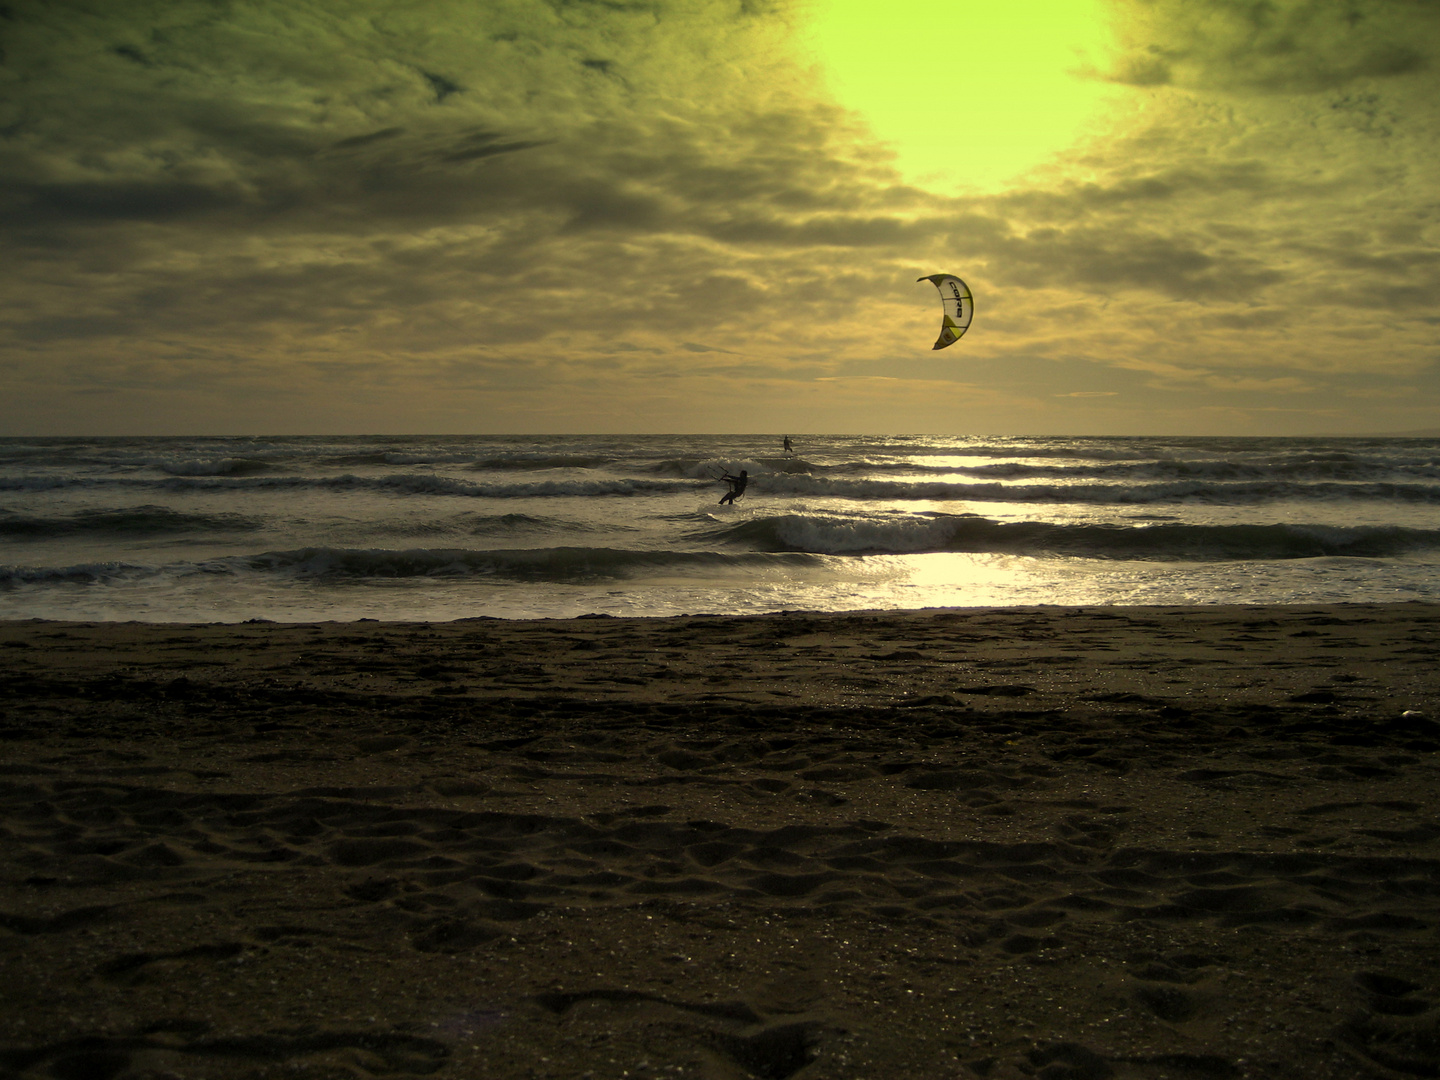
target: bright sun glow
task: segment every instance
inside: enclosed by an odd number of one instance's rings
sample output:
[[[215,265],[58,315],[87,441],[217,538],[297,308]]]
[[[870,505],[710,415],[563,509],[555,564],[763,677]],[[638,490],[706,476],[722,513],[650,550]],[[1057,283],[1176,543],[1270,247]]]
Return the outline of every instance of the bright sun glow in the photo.
[[[863,115],[878,136],[892,145],[909,180],[929,186],[994,189],[1071,145],[1091,118],[1097,115],[1107,93],[1105,84],[1080,72],[1100,68],[1110,33],[1098,0],[994,0],[990,3],[962,4],[949,0],[814,0],[808,38],[830,90],[843,105]]]

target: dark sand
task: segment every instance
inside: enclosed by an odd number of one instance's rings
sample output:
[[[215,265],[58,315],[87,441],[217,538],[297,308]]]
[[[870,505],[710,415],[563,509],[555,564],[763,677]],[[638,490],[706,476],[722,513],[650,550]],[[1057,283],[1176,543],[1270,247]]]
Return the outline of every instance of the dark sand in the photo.
[[[637,620],[213,626],[0,623],[0,1072],[65,1080],[143,1077],[766,1078],[1339,1078],[1440,1076],[1440,725],[1440,606],[1403,605],[1276,608],[1018,610]]]

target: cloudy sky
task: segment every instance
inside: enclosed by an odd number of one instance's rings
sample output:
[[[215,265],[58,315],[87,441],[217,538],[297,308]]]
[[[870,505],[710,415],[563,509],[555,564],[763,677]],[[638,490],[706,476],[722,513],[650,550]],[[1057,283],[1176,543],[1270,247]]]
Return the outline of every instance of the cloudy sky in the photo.
[[[1433,0],[1015,0],[994,26],[955,20],[956,5],[927,0],[40,0],[0,3],[0,434],[620,432],[948,432],[1060,434],[1274,434],[1399,432],[1440,427],[1440,8]],[[965,277],[976,295],[976,322],[959,344],[935,353],[939,297],[916,277],[942,271]]]

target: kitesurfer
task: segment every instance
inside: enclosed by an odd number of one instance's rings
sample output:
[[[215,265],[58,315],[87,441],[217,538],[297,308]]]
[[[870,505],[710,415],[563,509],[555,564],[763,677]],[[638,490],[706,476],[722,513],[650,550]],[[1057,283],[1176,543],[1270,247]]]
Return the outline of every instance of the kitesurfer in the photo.
[[[744,494],[748,481],[748,472],[742,469],[738,476],[732,476],[726,472],[719,478],[729,485],[729,490],[720,500],[720,504],[733,504],[738,498]]]
[[[783,437],[783,448],[786,453],[793,453],[793,446],[790,437],[787,435]]]

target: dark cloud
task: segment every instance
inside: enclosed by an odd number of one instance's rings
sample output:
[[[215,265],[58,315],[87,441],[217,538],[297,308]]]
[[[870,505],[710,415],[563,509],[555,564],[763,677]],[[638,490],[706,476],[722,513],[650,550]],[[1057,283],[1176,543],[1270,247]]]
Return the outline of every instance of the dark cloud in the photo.
[[[421,70],[420,74],[429,85],[433,92],[436,103],[440,103],[453,94],[461,93],[463,89],[460,85],[441,75]]]
[[[7,206],[0,213],[0,223],[31,225],[62,222],[77,224],[110,221],[161,221],[208,214],[242,205],[245,201],[242,192],[197,183],[126,181],[108,183],[91,180],[73,183],[15,185],[6,195]]]
[[[401,127],[390,127],[366,134],[354,136],[340,140],[333,144],[333,149],[353,149],[368,146],[374,143],[394,138],[405,133],[405,129]]]
[[[1109,77],[1136,86],[1178,85],[1288,93],[1330,90],[1366,79],[1388,79],[1427,71],[1440,56],[1440,11],[1435,5],[1405,0],[1116,0],[1117,20],[1125,46]]]
[[[1065,231],[1043,230],[1034,235],[1010,240],[995,252],[995,261],[1006,266],[999,279],[1032,289],[1061,287],[1080,291],[1106,294],[1125,289],[1158,292],[1177,299],[1201,298],[1246,301],[1263,288],[1284,280],[1284,274],[1256,259],[1220,258],[1200,238],[1173,233],[1159,235],[1133,230],[1079,228]]]
[[[730,353],[734,351],[723,349],[692,342],[682,342],[679,347],[687,352],[704,354],[705,353]]]
[[[457,148],[441,156],[441,160],[447,163],[457,164],[545,145],[539,141],[518,141],[506,142],[500,141],[503,137],[497,133],[489,132],[477,132],[463,138]]]
[[[131,45],[116,45],[112,50],[116,55],[146,67],[152,66],[152,60],[137,48]]]
[[[24,321],[16,325],[13,331],[19,340],[30,342],[100,338],[112,338],[117,335],[132,333],[139,328],[135,319],[120,315],[70,316],[61,315],[37,318]]]

